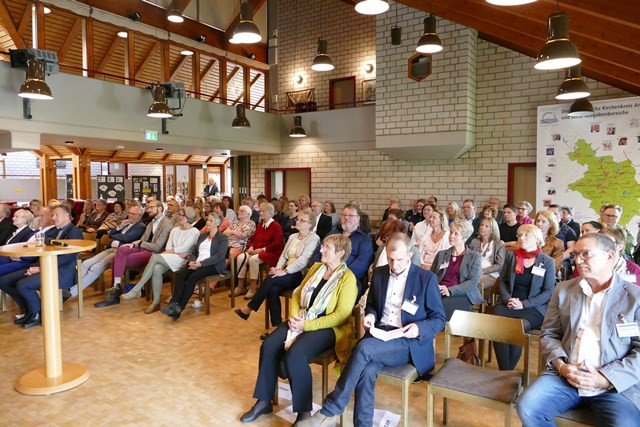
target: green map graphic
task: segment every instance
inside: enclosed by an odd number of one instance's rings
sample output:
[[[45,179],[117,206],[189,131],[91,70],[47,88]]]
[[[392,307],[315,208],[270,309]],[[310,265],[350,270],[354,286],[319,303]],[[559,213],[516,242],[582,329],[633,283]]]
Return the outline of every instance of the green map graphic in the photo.
[[[578,139],[574,150],[568,153],[568,158],[588,168],[582,178],[568,185],[568,189],[579,192],[585,198],[590,201],[590,207],[597,213],[603,204],[616,203],[624,209],[618,224],[626,227],[633,216],[640,212],[640,185],[635,178],[636,171],[630,160],[615,162],[612,156],[596,156],[596,152],[592,148],[584,139]]]

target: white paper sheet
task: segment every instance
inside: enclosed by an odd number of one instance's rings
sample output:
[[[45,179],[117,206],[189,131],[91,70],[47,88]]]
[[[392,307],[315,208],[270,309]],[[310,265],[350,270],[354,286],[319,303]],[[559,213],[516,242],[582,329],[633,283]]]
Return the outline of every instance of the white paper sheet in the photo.
[[[397,427],[400,421],[401,415],[390,412],[385,410],[381,410],[375,409],[374,412],[373,422],[373,426],[382,427]]]
[[[289,401],[291,401],[292,398],[291,391],[289,383],[282,382],[278,382],[278,393],[279,399],[283,399]]]

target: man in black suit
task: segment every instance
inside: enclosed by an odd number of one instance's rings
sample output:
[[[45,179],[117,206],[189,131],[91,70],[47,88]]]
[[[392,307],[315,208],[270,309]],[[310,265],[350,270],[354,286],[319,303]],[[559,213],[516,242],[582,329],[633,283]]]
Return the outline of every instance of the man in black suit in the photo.
[[[22,309],[26,309],[25,317],[14,321],[26,329],[41,325],[40,299],[36,291],[40,289],[41,279],[39,266],[32,266],[26,269],[19,270],[0,277],[0,289],[8,293]],[[45,243],[49,244],[52,239],[58,240],[65,239],[84,239],[81,231],[73,225],[68,207],[64,205],[60,205],[53,208],[53,220],[56,227],[51,229],[49,236],[45,238]],[[73,254],[59,255],[57,259],[58,267],[58,286],[63,290],[75,285],[77,253]]]
[[[219,189],[213,178],[208,179],[208,185],[205,186],[203,192],[205,197],[215,196],[219,191]]]
[[[374,409],[375,382],[380,370],[386,366],[397,366],[412,363],[420,375],[424,375],[433,369],[435,362],[433,342],[437,333],[444,329],[445,317],[436,275],[410,263],[414,245],[405,233],[393,233],[386,242],[388,265],[375,268],[369,291],[363,324],[369,331],[353,350],[344,370],[340,376],[333,392],[328,395],[321,410],[312,417],[299,423],[300,427],[335,425],[338,415],[342,414],[349,402],[351,394],[355,391],[354,425],[372,425]],[[386,341],[373,337],[381,331],[400,330],[403,336]]]
[[[481,221],[481,218],[476,217],[476,209],[474,201],[471,199],[466,199],[463,203],[462,210],[462,214],[463,218],[471,224],[473,228],[473,233],[466,242],[466,245],[469,245],[473,239],[475,239],[478,235],[479,226]]]
[[[323,208],[323,204],[315,199],[311,204],[311,209],[316,217],[316,221],[313,231],[319,236],[321,240],[331,231],[332,227],[332,218],[329,216],[322,213]]]
[[[15,228],[10,218],[11,214],[11,211],[9,206],[5,204],[0,204],[0,245],[4,245],[7,241],[12,235],[15,230]]]

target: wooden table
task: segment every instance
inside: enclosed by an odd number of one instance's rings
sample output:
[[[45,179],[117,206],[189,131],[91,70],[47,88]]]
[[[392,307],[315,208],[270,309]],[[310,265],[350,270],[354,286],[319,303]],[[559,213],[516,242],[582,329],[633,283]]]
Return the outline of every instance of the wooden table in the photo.
[[[23,375],[15,381],[14,386],[16,390],[24,394],[33,395],[45,395],[64,391],[75,387],[86,381],[90,375],[88,370],[84,365],[76,363],[62,363],[59,301],[58,292],[58,269],[57,256],[87,251],[96,247],[96,241],[74,240],[62,240],[68,243],[69,247],[48,246],[36,247],[34,243],[19,243],[0,246],[0,255],[17,257],[32,256],[38,256],[40,260],[41,287],[40,291],[44,342],[45,366],[31,371]]]

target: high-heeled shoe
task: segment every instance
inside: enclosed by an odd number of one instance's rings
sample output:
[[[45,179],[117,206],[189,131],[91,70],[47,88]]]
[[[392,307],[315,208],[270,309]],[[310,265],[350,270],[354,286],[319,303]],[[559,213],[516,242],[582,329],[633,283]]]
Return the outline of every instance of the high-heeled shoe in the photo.
[[[133,289],[128,292],[120,296],[122,297],[119,298],[126,300],[131,300],[137,298],[139,298],[141,295],[142,294],[138,291],[134,291]]]
[[[241,310],[243,309],[237,309],[233,311],[237,314],[241,319],[246,320],[250,317],[250,314],[246,314]]]

